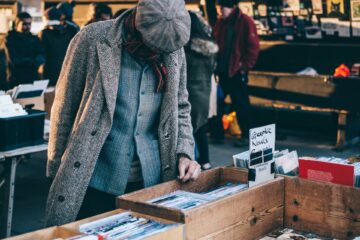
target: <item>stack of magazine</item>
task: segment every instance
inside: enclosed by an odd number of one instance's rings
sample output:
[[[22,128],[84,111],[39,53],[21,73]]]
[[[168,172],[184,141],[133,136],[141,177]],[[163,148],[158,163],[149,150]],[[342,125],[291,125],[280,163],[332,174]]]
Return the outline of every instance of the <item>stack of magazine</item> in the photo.
[[[164,231],[176,225],[177,224],[166,224],[162,223],[152,220],[141,217],[137,217],[133,215],[129,212],[126,212],[118,214],[112,216],[88,223],[79,226],[79,231],[85,235],[69,238],[69,240],[102,240],[125,239],[132,240],[143,239],[150,236]]]
[[[234,183],[230,183],[230,182],[224,185],[208,191],[200,193],[195,193],[183,191],[179,190],[162,196],[148,201],[151,203],[171,208],[183,210],[188,210],[204,204],[233,194],[241,191],[248,188],[248,184]]]

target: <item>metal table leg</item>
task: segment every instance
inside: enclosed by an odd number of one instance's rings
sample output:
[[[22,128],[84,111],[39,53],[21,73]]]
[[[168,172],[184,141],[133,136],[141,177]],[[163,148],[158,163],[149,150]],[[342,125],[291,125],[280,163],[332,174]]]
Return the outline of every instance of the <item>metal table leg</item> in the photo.
[[[14,197],[15,181],[15,177],[17,162],[17,157],[12,157],[10,158],[6,158],[4,163],[5,171],[5,182],[3,188],[0,195],[1,195],[2,203],[3,203],[2,212],[0,220],[0,238],[10,237],[11,233],[12,219],[13,209]]]

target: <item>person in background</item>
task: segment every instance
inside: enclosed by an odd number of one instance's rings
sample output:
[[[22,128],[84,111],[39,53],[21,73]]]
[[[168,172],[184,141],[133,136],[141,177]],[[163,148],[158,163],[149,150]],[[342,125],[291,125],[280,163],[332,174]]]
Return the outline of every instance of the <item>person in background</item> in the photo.
[[[200,15],[190,11],[189,13],[191,18],[191,30],[189,43],[186,45],[185,50],[187,62],[187,74],[188,78],[187,87],[189,94],[189,100],[191,104],[191,114],[192,124],[194,131],[194,136],[199,154],[198,161],[204,170],[210,169],[208,142],[206,129],[209,113],[209,106],[211,86],[211,79],[215,69],[216,57],[218,50],[218,46],[213,42],[211,28]]]
[[[89,14],[88,12],[89,19],[86,25],[88,25],[95,22],[110,20],[112,17],[112,10],[107,4],[103,3],[92,3],[89,8]]]
[[[242,13],[238,6],[238,0],[219,0],[219,4],[221,8],[222,15],[216,24],[214,30],[214,35],[219,47],[219,52],[217,72],[220,80],[220,84],[225,97],[228,93],[231,98],[233,108],[235,109],[237,118],[242,134],[241,139],[234,144],[239,147],[248,145],[249,130],[252,126],[251,111],[247,85],[248,81],[248,73],[254,66],[257,60],[259,53],[259,40],[254,22],[250,17]]]
[[[15,30],[9,31],[5,39],[5,50],[7,65],[7,87],[10,89],[20,84],[27,84],[39,79],[39,68],[45,61],[43,49],[38,37],[33,35],[30,31],[31,29],[32,17],[26,12],[22,12],[17,15],[15,22]]]
[[[46,60],[44,65],[43,74],[43,79],[50,79],[49,86],[55,86],[59,76],[64,58],[69,44],[73,37],[76,35],[77,31],[73,27],[69,27],[69,25],[62,25],[60,21],[61,13],[56,7],[52,7],[47,9],[44,16],[45,20],[45,28],[39,33],[39,37],[43,46],[44,51]]]
[[[122,15],[122,14],[128,10],[129,9],[124,8],[126,9],[121,9],[115,12],[114,17],[113,15],[113,19],[115,19]]]
[[[194,143],[187,89],[186,59],[183,48],[189,40],[191,21],[183,0],[139,0],[136,8],[128,11],[116,19],[91,24],[81,30],[74,38],[70,44],[57,85],[53,108],[52,106],[48,155],[47,176],[53,179],[47,202],[45,222],[47,226],[64,224],[69,222],[109,211],[115,208],[116,196],[166,181],[177,179],[182,183],[197,179],[201,172],[201,167],[194,159]]]
[[[59,3],[56,7],[61,12],[61,16],[60,18],[61,24],[70,28],[74,28],[77,33],[80,29],[80,28],[73,20],[73,16],[74,10],[73,10],[76,4],[75,1],[70,1],[68,2],[63,2]]]

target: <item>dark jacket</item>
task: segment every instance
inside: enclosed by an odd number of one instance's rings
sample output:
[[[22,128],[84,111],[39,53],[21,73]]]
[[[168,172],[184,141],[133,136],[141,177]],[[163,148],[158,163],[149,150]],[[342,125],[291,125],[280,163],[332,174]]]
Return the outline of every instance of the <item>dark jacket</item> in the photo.
[[[259,39],[257,33],[256,27],[253,20],[245,14],[241,13],[240,9],[236,7],[230,15],[229,17],[225,18],[219,19],[215,26],[214,33],[215,38],[220,48],[219,53],[220,59],[224,51],[224,49],[229,47],[233,49],[232,53],[230,57],[228,73],[229,77],[233,77],[239,70],[248,71],[253,68],[256,63],[258,57],[259,51]],[[232,42],[234,46],[225,46],[226,39],[225,38],[227,31],[228,26],[232,26],[232,21],[235,21],[234,27],[235,29],[235,38]]]
[[[215,68],[216,55],[218,48],[216,44],[211,41],[207,40],[197,39],[192,39],[189,46],[186,48],[187,70],[187,74],[188,78],[187,87],[189,94],[189,100],[191,104],[191,116],[193,128],[195,132],[201,127],[206,124],[208,120],[211,85],[211,77],[214,72]]]
[[[61,25],[53,25],[51,26],[46,26],[45,29],[40,32],[39,37],[44,48],[46,61],[45,62],[43,76],[44,79],[49,79],[50,81],[49,86],[55,86],[58,79],[67,49],[70,42],[77,32],[74,28],[68,27]]]
[[[31,83],[39,78],[38,71],[39,66],[44,63],[44,55],[42,47],[38,37],[31,34],[25,34],[14,31],[10,31],[7,35],[5,41],[5,49],[7,64],[7,80],[8,88],[12,88],[17,85],[22,84]]]

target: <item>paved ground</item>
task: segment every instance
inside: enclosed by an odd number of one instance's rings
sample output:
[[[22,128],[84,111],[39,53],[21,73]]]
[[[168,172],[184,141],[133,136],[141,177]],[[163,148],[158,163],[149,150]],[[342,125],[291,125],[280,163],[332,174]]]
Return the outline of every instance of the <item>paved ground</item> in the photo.
[[[15,200],[13,224],[13,235],[35,230],[43,227],[43,219],[47,193],[49,188],[49,184],[45,178],[46,152],[36,154],[29,160],[18,165],[15,192]],[[287,136],[286,140],[277,141],[277,148],[278,150],[287,148],[298,151],[299,156],[334,156],[345,157],[360,154],[360,146],[358,145],[340,153],[332,151],[332,142],[315,134],[303,133],[292,133],[281,132]],[[214,166],[224,166],[232,164],[232,155],[245,150],[245,148],[239,148],[233,147],[233,139],[227,139],[224,145],[210,145],[210,151],[211,161]]]

